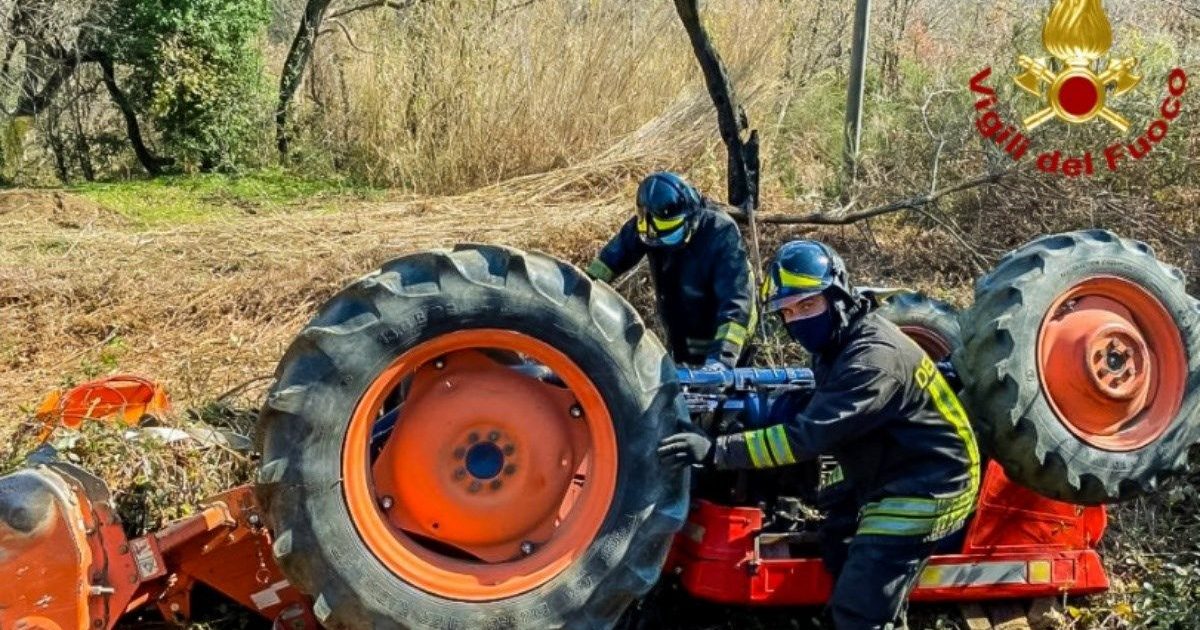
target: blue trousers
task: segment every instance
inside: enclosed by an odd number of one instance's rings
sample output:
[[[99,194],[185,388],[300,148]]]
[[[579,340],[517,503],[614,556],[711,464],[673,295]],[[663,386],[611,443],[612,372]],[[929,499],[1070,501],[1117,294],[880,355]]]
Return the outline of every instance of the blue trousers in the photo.
[[[892,536],[862,535],[854,537],[845,551],[844,562],[840,567],[830,567],[837,578],[829,606],[837,630],[889,630],[908,627],[905,621],[907,598],[937,544],[916,538]]]

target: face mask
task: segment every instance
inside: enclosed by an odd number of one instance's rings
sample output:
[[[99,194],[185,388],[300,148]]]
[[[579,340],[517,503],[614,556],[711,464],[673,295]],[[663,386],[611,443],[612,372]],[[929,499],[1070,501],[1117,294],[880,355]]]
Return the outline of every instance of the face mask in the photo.
[[[683,226],[665,235],[659,237],[659,241],[662,245],[670,247],[676,246],[682,243],[684,240],[686,230]]]
[[[828,344],[834,331],[834,315],[832,309],[828,309],[819,315],[808,318],[787,323],[785,326],[790,336],[810,353],[817,353]]]

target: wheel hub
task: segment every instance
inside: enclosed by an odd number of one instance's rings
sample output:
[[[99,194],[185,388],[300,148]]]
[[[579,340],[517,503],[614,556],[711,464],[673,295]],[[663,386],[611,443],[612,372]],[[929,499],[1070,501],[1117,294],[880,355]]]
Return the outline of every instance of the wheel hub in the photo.
[[[1120,278],[1098,277],[1084,282],[1068,291],[1056,303],[1041,328],[1038,349],[1040,377],[1049,402],[1061,422],[1081,439],[1100,447],[1115,450],[1132,450],[1150,442],[1166,430],[1179,407],[1186,368],[1178,331],[1162,304],[1139,286]]]
[[[522,543],[540,544],[551,538],[560,522],[559,512],[588,446],[584,426],[570,414],[576,398],[569,392],[501,365],[482,353],[465,350],[443,358],[441,366],[429,365],[417,370],[394,431],[373,466],[378,494],[395,497],[394,505],[386,511],[389,521],[399,529],[433,539],[486,562],[503,562],[523,555]]]
[[[1072,419],[1072,424],[1091,435],[1113,435],[1142,408],[1148,394],[1147,363],[1149,352],[1127,309],[1111,300],[1098,297],[1087,297],[1048,323],[1046,338],[1049,354],[1048,385],[1051,396],[1063,414]]]
[[[465,469],[461,469],[477,480],[491,480],[498,476],[505,467],[505,456],[500,446],[493,441],[483,443],[477,443],[465,450]],[[514,447],[510,443],[504,447],[512,454]],[[498,440],[500,432],[493,432]],[[513,474],[515,467],[508,474]],[[473,433],[472,438],[478,438]]]

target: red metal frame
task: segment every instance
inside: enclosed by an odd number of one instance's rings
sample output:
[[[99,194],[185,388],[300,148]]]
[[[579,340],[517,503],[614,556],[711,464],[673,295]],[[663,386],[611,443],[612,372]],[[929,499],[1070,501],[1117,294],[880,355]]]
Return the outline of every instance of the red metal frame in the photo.
[[[0,526],[0,574],[18,577],[11,589],[0,589],[0,629],[57,630],[82,627],[111,629],[123,614],[154,604],[168,620],[181,623],[189,620],[191,590],[197,584],[205,584],[286,629],[317,629],[310,600],[290,585],[272,559],[270,533],[263,525],[250,487],[243,486],[212,498],[195,514],[146,537],[127,539],[110,505],[107,489],[100,480],[68,464],[51,464],[0,478],[0,492],[18,492],[30,499],[39,520],[27,533]],[[1008,480],[1000,467],[992,462],[987,468],[975,518],[969,526],[960,554],[934,556],[911,598],[918,601],[965,601],[1089,594],[1105,590],[1109,585],[1095,548],[1108,522],[1104,507],[1083,507],[1049,500]],[[832,580],[819,557],[788,557],[789,545],[771,544],[761,537],[763,514],[758,508],[728,507],[698,500],[672,550],[666,567],[679,575],[686,590],[695,597],[721,603],[762,606],[823,605],[831,592]]]
[[[1095,548],[1108,522],[1105,507],[1085,507],[1049,500],[1010,481],[994,461],[987,467],[976,514],[969,527],[960,554],[934,556],[911,598],[915,601],[966,601],[1090,594],[1106,590],[1109,583]],[[685,590],[694,597],[724,604],[767,606],[812,606],[826,603],[834,583],[819,557],[784,557],[755,550],[764,514],[757,508],[724,507],[701,499],[693,509],[682,532],[677,536],[667,567],[678,574]]]

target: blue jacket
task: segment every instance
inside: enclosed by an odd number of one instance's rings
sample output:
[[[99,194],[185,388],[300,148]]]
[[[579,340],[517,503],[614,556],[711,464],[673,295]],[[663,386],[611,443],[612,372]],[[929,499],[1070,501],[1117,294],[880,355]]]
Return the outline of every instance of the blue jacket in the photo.
[[[720,209],[706,205],[699,210],[691,236],[681,247],[665,249],[647,247],[639,238],[635,218],[628,221],[592,262],[587,273],[594,278],[610,282],[634,267],[643,257],[647,257],[656,292],[658,311],[667,332],[669,347],[676,362],[698,366],[710,358],[720,360],[731,368],[737,363],[756,324],[754,282],[745,248],[735,222]]]

